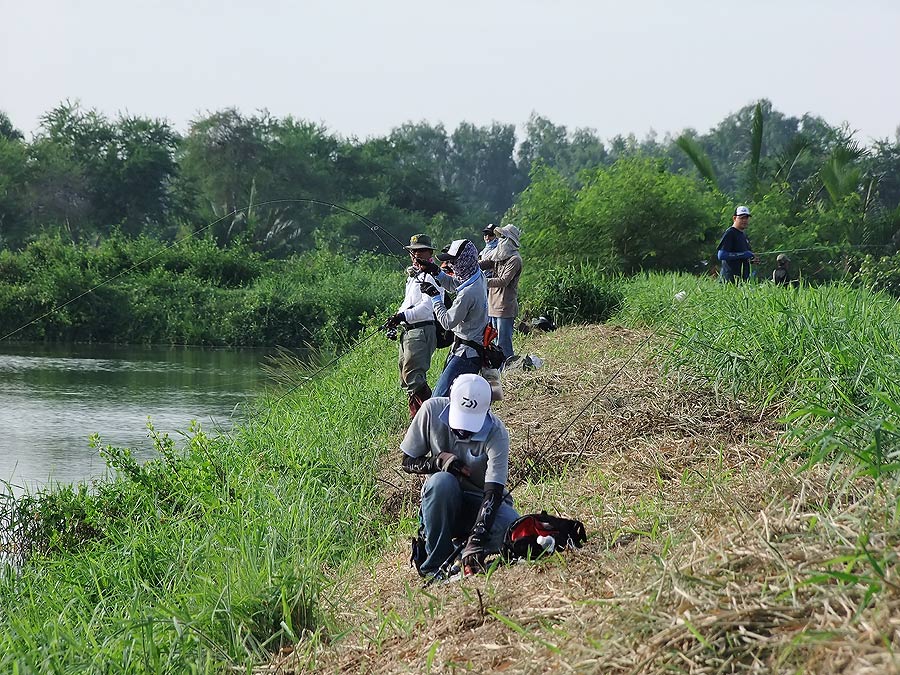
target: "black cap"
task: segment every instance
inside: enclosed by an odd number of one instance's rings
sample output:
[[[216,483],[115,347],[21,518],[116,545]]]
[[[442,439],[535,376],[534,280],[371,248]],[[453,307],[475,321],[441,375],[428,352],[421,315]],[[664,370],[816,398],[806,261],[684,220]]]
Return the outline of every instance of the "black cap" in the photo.
[[[486,235],[490,235],[495,236],[495,231],[497,227],[495,224],[492,223],[483,228],[482,233]]]

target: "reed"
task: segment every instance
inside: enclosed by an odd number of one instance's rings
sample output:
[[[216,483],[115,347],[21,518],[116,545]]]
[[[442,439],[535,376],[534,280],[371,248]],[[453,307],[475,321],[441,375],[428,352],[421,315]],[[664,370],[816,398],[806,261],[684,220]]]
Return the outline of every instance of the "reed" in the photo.
[[[900,456],[900,381],[896,376],[900,362],[900,309],[895,298],[839,284],[785,289],[771,284],[722,285],[711,279],[682,275],[647,275],[628,281],[625,305],[617,320],[627,324],[649,326],[656,333],[665,361],[673,374],[682,369],[703,377],[721,394],[742,399],[758,411],[773,406],[783,412],[787,437],[799,438],[808,465],[824,462],[852,466],[859,474],[875,476],[898,473]]]

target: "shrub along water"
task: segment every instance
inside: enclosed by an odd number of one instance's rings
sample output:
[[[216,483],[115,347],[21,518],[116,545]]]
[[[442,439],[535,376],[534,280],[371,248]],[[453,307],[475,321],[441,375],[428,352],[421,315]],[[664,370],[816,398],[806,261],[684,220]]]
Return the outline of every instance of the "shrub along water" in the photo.
[[[93,342],[201,344],[234,346],[299,345],[340,346],[361,330],[360,315],[381,310],[395,300],[401,277],[394,260],[362,253],[351,258],[329,251],[317,251],[283,260],[266,261],[240,242],[222,250],[209,239],[188,238],[173,246],[147,237],[131,240],[119,235],[106,239],[97,246],[74,245],[57,237],[43,236],[20,252],[0,251],[0,321],[6,333],[21,327],[11,338],[17,340],[47,340]]]
[[[177,450],[171,438],[153,432],[160,458],[140,467],[125,450],[108,448],[101,450],[118,476],[86,487],[63,487],[42,495],[5,501],[2,521],[25,525],[34,548],[18,574],[0,576],[0,672],[41,672],[220,673],[224,664],[244,667],[268,658],[267,654],[321,624],[320,599],[332,575],[379,549],[386,530],[379,521],[375,460],[389,451],[405,417],[396,383],[393,345],[376,335],[345,356],[329,374],[309,381],[298,371],[295,390],[287,395],[271,394],[233,437],[211,438],[198,428],[190,430],[185,447]]]

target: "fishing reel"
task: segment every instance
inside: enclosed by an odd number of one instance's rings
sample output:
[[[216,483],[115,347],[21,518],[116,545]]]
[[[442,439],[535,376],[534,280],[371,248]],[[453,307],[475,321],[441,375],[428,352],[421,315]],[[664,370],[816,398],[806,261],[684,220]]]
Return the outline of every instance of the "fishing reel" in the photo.
[[[385,337],[392,341],[396,341],[398,337],[398,327],[384,327]]]

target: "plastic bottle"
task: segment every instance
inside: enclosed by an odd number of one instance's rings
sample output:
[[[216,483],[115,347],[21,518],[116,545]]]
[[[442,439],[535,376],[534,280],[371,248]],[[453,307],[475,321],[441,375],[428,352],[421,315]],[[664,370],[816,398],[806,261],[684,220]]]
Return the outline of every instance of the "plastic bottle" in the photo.
[[[547,536],[539,535],[536,540],[538,544],[542,546],[545,551],[551,553],[555,551],[555,539],[551,536]]]

